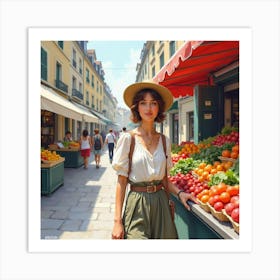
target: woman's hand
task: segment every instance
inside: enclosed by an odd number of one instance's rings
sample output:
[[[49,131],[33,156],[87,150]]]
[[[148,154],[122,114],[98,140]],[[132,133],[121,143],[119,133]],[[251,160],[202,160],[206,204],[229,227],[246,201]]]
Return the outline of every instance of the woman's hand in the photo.
[[[186,208],[190,211],[190,207],[187,202],[189,200],[193,201],[194,203],[198,203],[198,201],[195,196],[189,193],[183,192],[182,191],[179,195],[179,199],[185,207]]]
[[[124,239],[124,228],[122,222],[122,220],[116,220],[115,219],[114,224],[112,235],[112,239]]]

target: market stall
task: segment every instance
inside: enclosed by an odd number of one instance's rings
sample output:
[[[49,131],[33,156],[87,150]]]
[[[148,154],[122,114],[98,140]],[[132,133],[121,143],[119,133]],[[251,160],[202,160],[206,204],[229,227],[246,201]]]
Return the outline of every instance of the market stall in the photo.
[[[49,145],[49,149],[53,151],[56,151],[56,153],[65,158],[64,168],[77,168],[83,165],[83,158],[81,157],[80,148],[79,144],[76,142],[71,142],[69,143],[65,143],[63,144],[61,143]]]
[[[47,150],[43,150],[41,153],[41,193],[42,195],[46,195],[50,194],[56,190],[58,188],[64,184],[64,158],[53,152]]]
[[[176,207],[175,223],[179,234],[179,238],[186,239],[239,239],[239,134],[236,128],[231,128],[227,127],[214,137],[210,137],[196,144],[192,142],[184,142],[179,145],[173,145],[172,150],[172,160],[174,165],[170,172],[169,180],[176,185],[179,189],[192,194],[197,198],[198,204],[191,203],[191,211],[187,211],[182,204],[176,197],[172,197],[175,203]]]

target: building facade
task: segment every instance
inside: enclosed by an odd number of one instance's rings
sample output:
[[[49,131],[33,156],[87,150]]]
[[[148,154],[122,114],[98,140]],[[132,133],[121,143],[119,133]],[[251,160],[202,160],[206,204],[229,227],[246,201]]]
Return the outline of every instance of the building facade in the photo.
[[[112,95],[108,96],[105,92],[110,91],[109,87],[104,81],[104,72],[102,68],[102,63],[96,59],[94,50],[87,50],[87,41],[41,41],[41,146],[47,148],[49,144],[63,140],[66,131],[70,130],[74,140],[79,140],[83,129],[87,129],[92,136],[95,128],[99,128],[100,131],[106,132],[109,126],[115,122],[116,102]],[[109,116],[105,116],[106,112],[110,112]],[[113,105],[107,105],[113,103]]]

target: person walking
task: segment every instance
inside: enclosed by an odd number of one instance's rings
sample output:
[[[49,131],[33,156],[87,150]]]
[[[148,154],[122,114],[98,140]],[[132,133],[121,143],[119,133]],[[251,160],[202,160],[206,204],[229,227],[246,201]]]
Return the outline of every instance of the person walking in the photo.
[[[110,129],[108,134],[106,135],[105,140],[105,144],[109,145],[108,146],[109,156],[110,162],[111,164],[113,159],[114,153],[114,149],[116,142],[116,138],[114,134],[113,135],[113,131],[114,130]]]
[[[96,168],[98,168],[100,167],[100,163],[101,153],[103,146],[103,141],[102,137],[99,133],[99,129],[95,129],[94,131],[95,135],[93,137],[92,142],[94,150],[95,160],[96,164]]]
[[[118,177],[116,189],[114,225],[112,232],[112,239],[177,239],[178,235],[171,213],[167,191],[175,195],[189,211],[191,209],[186,201],[191,200],[197,203],[196,198],[191,194],[186,193],[170,182],[167,177],[172,166],[171,153],[171,144],[169,138],[157,132],[154,128],[154,122],[162,123],[165,118],[165,113],[173,103],[173,97],[170,91],[166,88],[152,82],[133,83],[125,89],[123,97],[126,104],[131,110],[131,118],[134,123],[139,123],[140,125],[129,133],[123,133],[118,141],[112,166],[116,171]],[[131,186],[125,204],[124,210],[122,212],[126,190],[128,184]],[[131,151],[132,143],[134,148]]]
[[[91,148],[92,146],[92,142],[87,129],[84,129],[80,138],[80,142],[81,156],[83,157],[84,161],[84,169],[88,169],[88,162],[90,155]]]

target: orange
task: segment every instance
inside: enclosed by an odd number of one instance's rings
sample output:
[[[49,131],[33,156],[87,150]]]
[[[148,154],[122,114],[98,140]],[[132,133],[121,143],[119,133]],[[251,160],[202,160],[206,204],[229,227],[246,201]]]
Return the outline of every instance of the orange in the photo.
[[[222,156],[225,157],[229,158],[230,157],[230,153],[232,153],[228,150],[223,150],[222,152]]]
[[[220,195],[220,199],[223,203],[227,203],[230,202],[231,197],[229,193],[225,191],[226,192],[222,192]]]
[[[203,162],[199,164],[199,168],[204,169],[206,165],[206,164],[207,163]]]
[[[203,195],[200,200],[204,203],[208,202],[209,198],[210,198],[209,195]]]
[[[237,159],[239,155],[238,154],[237,152],[231,152],[230,157],[234,159]]]
[[[232,151],[235,152],[239,153],[239,145],[236,145],[232,147]]]

